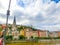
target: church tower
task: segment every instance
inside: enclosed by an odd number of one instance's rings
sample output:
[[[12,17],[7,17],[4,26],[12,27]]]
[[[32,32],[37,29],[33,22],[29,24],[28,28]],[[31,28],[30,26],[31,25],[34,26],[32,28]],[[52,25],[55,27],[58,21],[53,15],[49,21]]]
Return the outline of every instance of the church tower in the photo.
[[[12,30],[16,30],[16,17],[14,15],[14,18],[12,26]]]
[[[14,15],[14,18],[13,25],[16,26],[16,19]]]
[[[18,39],[19,39],[19,31],[17,31],[16,21],[16,17],[14,15],[14,18],[12,26],[12,30],[13,40]]]

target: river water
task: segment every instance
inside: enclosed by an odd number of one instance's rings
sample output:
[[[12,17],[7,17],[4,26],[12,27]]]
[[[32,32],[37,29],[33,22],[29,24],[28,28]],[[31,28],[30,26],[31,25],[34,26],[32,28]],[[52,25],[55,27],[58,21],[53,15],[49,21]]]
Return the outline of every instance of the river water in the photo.
[[[41,40],[43,39],[39,40],[39,42],[28,42],[30,41],[25,42],[17,41],[13,42],[15,41],[11,42],[8,42],[7,45],[60,45],[60,39],[56,39],[55,41],[55,39],[51,40]]]

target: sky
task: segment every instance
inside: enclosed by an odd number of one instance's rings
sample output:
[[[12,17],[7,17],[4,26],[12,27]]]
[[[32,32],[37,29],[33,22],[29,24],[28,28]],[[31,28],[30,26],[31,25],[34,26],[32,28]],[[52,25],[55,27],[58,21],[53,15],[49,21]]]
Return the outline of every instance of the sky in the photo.
[[[32,24],[32,27],[39,29],[53,31],[60,31],[60,0],[11,0],[10,13],[8,21],[9,24],[12,24],[13,22],[14,16],[16,16],[16,24],[18,25],[22,25],[31,26]],[[9,0],[0,0],[0,24],[6,24],[6,15],[9,3]]]

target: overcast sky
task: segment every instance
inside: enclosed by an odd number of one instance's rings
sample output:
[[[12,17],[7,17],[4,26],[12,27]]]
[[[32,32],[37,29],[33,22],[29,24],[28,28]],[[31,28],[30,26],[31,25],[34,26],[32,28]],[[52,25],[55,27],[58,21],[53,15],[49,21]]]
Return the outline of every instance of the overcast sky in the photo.
[[[53,1],[49,0],[13,0],[11,1],[10,14],[8,23],[11,24],[13,23],[14,14],[16,17],[16,23],[20,25],[30,25],[31,27],[31,25],[36,28],[45,30],[54,31],[60,30],[60,1],[58,0],[51,0]],[[1,24],[5,24],[6,22],[6,15],[8,7],[9,1],[10,0],[0,0],[0,22]]]

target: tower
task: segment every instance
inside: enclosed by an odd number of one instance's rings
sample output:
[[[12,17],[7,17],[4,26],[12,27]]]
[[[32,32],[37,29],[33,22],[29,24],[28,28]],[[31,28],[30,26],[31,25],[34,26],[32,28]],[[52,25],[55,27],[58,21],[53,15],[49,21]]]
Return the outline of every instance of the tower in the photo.
[[[12,30],[16,30],[16,17],[14,15],[14,18],[12,26]]]
[[[13,40],[18,39],[19,39],[19,31],[17,31],[16,22],[16,17],[14,15],[14,18],[12,26],[12,30]]]
[[[14,15],[14,18],[13,25],[16,26],[16,17]]]

